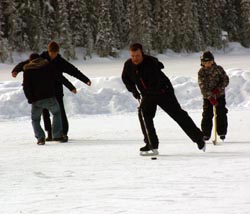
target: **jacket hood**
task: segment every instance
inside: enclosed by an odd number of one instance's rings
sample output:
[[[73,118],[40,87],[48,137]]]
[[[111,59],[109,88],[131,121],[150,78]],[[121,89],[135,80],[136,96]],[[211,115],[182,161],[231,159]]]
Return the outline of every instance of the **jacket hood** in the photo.
[[[49,61],[40,57],[38,58],[37,58],[33,60],[31,60],[28,64],[24,65],[24,66],[23,70],[26,71],[24,70],[39,69],[49,64]]]

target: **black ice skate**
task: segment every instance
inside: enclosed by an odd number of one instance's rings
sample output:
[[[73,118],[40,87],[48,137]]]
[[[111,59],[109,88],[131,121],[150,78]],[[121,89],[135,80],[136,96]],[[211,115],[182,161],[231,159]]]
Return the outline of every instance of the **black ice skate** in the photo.
[[[206,145],[204,141],[205,140],[201,140],[197,142],[197,145],[200,151],[201,149],[204,153],[206,150]]]
[[[153,148],[151,149],[149,145],[147,145],[145,146],[140,148],[140,155],[143,156],[152,156],[157,155],[159,154],[158,149],[159,148]]]

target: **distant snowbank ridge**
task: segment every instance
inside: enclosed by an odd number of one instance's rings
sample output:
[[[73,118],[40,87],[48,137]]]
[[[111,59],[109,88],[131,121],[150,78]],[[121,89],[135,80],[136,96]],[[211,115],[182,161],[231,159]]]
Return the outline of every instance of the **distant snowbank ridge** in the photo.
[[[77,94],[73,94],[65,88],[64,91],[64,99],[66,111],[69,117],[70,116],[85,114],[91,115],[98,114],[119,114],[137,111],[137,102],[129,92],[125,88],[120,77],[101,77],[92,79],[92,84],[91,88],[79,81],[73,82],[76,87],[78,92]],[[30,116],[31,105],[28,104],[23,92],[20,82],[4,81],[6,82],[0,82],[0,119],[12,119]],[[237,69],[230,69],[226,71],[230,78],[230,83],[226,90],[227,106],[229,109],[250,107],[250,72],[248,71]],[[169,77],[175,89],[176,95],[182,107],[186,110],[198,110],[202,109],[202,97],[198,85],[197,80],[189,77],[179,76],[175,77]]]

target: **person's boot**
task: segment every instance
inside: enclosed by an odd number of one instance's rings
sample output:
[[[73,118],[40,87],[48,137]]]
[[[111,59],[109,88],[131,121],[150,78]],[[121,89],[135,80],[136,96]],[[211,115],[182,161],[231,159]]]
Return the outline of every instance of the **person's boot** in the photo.
[[[61,137],[57,138],[53,138],[53,141],[58,141],[62,143],[64,143],[68,142],[68,136],[63,134]]]
[[[142,152],[145,152],[150,150],[149,146],[146,144],[145,146],[140,148],[141,153]]]
[[[203,136],[203,140],[206,141],[208,141],[210,138],[210,136]]]
[[[201,140],[200,140],[196,142],[199,150],[202,150],[204,153],[206,150],[206,144],[202,138]]]
[[[37,145],[45,145],[45,138],[42,138],[38,140]]]
[[[225,135],[220,135],[220,139],[224,141],[226,137]]]
[[[47,141],[52,141],[53,140],[52,135],[53,134],[49,131],[48,130],[48,134],[46,140]]]
[[[68,136],[64,134],[62,135],[62,139],[63,140],[59,141],[63,143],[68,142]]]
[[[152,156],[157,155],[159,154],[158,149],[158,147],[152,148],[152,150],[148,144],[144,145],[146,146],[140,148],[140,155],[143,156]]]

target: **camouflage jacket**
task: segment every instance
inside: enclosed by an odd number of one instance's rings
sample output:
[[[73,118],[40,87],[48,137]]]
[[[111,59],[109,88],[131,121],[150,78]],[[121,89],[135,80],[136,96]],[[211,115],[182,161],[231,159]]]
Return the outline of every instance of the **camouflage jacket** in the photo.
[[[214,63],[210,69],[201,68],[198,73],[198,82],[203,98],[209,99],[209,98],[213,97],[213,93],[211,92],[215,89],[217,89],[220,91],[218,95],[217,96],[219,97],[225,94],[225,89],[229,83],[229,78],[223,68],[215,63]]]

